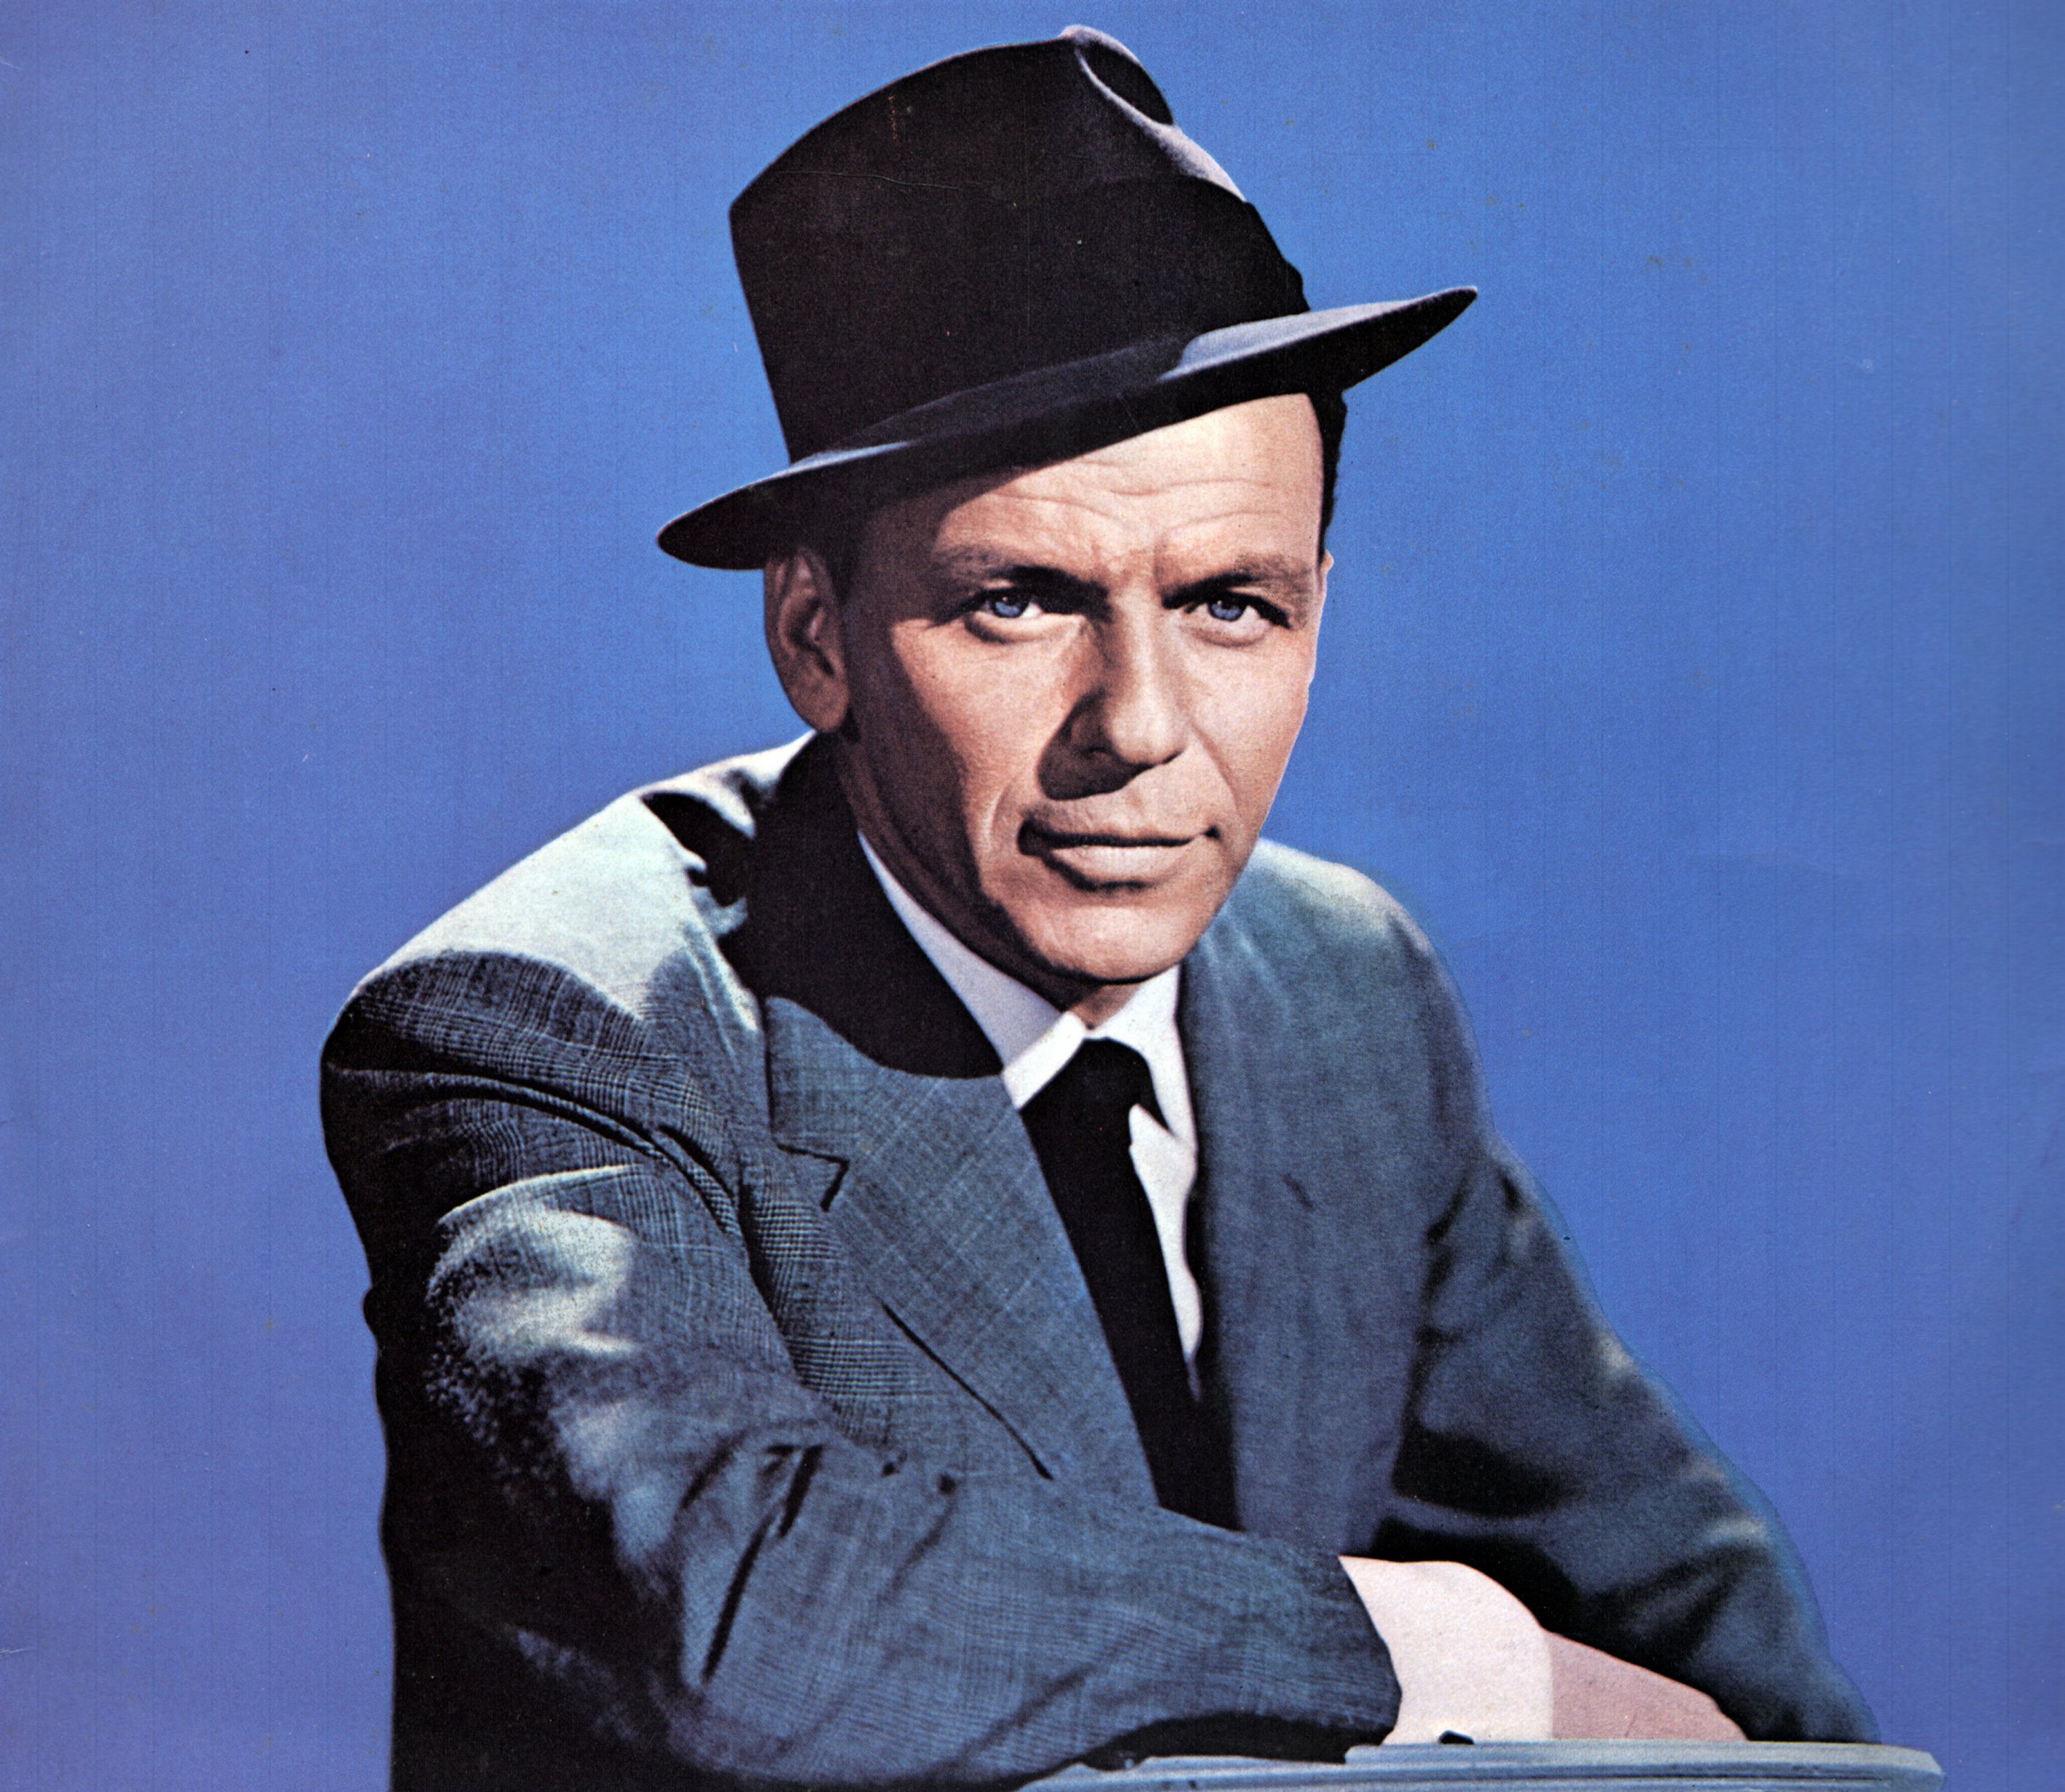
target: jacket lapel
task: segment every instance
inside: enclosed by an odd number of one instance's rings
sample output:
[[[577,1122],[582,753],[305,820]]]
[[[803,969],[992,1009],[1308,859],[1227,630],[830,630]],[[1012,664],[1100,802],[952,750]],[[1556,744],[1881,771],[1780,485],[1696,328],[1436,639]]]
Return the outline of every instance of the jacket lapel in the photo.
[[[1343,1150],[1343,1134],[1356,1130],[1330,1068],[1325,1017],[1308,1011],[1283,951],[1265,952],[1251,927],[1252,889],[1239,892],[1186,961],[1179,1018],[1199,1127],[1199,1179],[1191,1212],[1209,1317],[1202,1369],[1232,1440],[1239,1515],[1243,1529],[1336,1551],[1366,1546],[1380,1511],[1397,1399],[1384,1385],[1394,1355],[1372,1336],[1373,1305],[1389,1305],[1368,1260],[1370,1211],[1364,1183],[1382,1168]]]
[[[985,1037],[892,912],[863,858],[822,745],[812,743],[786,772],[755,841],[745,924],[725,949],[762,1001],[767,1044],[770,1121],[775,1139],[823,1199],[834,1229],[869,1286],[900,1325],[1012,1432],[1047,1474],[1152,1504],[1154,1491],[1130,1414],[1084,1281]]]
[[[1126,1403],[1087,1291],[1020,1122],[997,1078],[929,1078],[896,1071],[868,1060],[806,1009],[779,1001],[767,1009],[773,1129],[778,1143],[818,1163],[833,1228],[869,1286],[900,1325],[1013,1433],[1045,1473],[1152,1504],[1153,1488]]]

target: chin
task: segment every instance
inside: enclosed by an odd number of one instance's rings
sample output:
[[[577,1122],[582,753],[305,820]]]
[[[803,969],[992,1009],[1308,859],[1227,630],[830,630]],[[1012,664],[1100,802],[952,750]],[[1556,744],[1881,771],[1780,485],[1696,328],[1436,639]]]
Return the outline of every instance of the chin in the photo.
[[[1027,918],[1018,931],[1030,953],[1053,974],[1067,981],[1098,986],[1142,982],[1181,961],[1210,921],[1212,907],[1197,912],[1187,903],[1178,911],[1161,904],[1150,908],[1135,900],[1098,900],[1078,896],[1075,901]]]

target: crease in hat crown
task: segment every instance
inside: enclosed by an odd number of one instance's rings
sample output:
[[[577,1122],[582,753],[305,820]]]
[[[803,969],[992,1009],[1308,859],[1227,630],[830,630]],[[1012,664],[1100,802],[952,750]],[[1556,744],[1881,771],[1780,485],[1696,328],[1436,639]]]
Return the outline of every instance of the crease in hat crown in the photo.
[[[857,99],[804,134],[744,188],[729,212],[736,261],[791,465],[676,518],[660,535],[667,551],[703,564],[750,567],[793,543],[826,505],[1083,448],[1271,390],[1342,389],[1419,344],[1470,302],[1467,288],[1400,304],[1311,312],[1298,273],[1225,170],[1178,127],[1162,93],[1131,51],[1101,32],[1073,26],[1053,39],[972,51],[930,65]]]

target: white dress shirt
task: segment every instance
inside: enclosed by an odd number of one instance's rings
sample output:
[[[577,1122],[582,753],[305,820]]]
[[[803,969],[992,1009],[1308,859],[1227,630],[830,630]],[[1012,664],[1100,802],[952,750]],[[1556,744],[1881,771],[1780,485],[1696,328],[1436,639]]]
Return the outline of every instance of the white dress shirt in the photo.
[[[1180,965],[1143,982],[1117,1013],[1093,1028],[1055,1006],[969,949],[906,891],[863,836],[862,849],[899,918],[976,1021],[1002,1062],[1001,1079],[1015,1107],[1021,1109],[1066,1066],[1085,1038],[1112,1039],[1138,1052],[1148,1066],[1161,1119],[1138,1106],[1130,1113],[1132,1159],[1155,1220],[1183,1353],[1193,1372],[1203,1321],[1201,1293],[1186,1253],[1186,1216],[1197,1170],[1194,1118],[1176,1015]]]

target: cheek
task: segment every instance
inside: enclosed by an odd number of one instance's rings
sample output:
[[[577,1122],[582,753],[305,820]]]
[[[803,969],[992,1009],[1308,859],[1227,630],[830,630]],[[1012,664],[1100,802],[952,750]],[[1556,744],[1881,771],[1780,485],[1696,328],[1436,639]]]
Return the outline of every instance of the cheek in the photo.
[[[1247,831],[1258,833],[1276,791],[1306,713],[1313,657],[1299,645],[1297,649],[1235,666],[1214,667],[1207,695],[1211,719],[1204,730]]]
[[[1027,655],[1013,654],[1009,665],[945,630],[927,629],[894,641],[866,682],[860,720],[871,759],[898,768],[895,788],[924,794],[906,819],[913,831],[935,836],[956,819],[979,858],[996,833],[1016,843],[1016,799],[1032,787],[1046,729],[1049,682]]]

